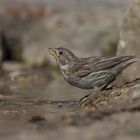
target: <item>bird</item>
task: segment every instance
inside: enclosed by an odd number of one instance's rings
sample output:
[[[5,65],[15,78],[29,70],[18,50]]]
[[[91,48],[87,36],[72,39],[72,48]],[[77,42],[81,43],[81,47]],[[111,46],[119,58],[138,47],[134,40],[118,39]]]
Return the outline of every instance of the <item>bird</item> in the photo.
[[[70,50],[63,47],[59,47],[57,48],[49,48],[49,54],[53,56],[55,59],[63,76],[65,81],[66,81],[73,86],[83,89],[92,89],[105,90],[116,78],[123,70],[135,62],[140,61],[140,57],[131,55],[129,56],[97,56],[81,58],[78,57],[72,52]]]

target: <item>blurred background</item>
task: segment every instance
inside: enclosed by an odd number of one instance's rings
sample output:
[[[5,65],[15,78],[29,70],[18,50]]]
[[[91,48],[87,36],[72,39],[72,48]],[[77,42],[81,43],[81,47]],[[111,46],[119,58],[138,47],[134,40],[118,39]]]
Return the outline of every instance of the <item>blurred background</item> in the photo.
[[[19,80],[17,79],[28,81],[28,75],[26,78],[22,76],[23,79],[20,78],[23,73],[23,68],[25,76],[25,69],[30,69],[35,70],[34,66],[35,67],[45,67],[45,71],[51,78],[47,79],[48,83],[42,83],[44,88],[40,92],[53,99],[64,98],[68,97],[68,99],[81,97],[83,94],[85,95],[87,91],[84,91],[71,86],[64,82],[63,77],[60,75],[55,62],[53,58],[48,54],[48,47],[65,47],[69,49],[75,53],[78,57],[109,55],[116,55],[116,52],[119,39],[119,33],[123,16],[122,16],[130,4],[130,0],[85,0],[40,0],[0,0],[0,20],[1,42],[1,51],[2,67],[4,71],[10,71],[10,76],[17,77],[13,79]],[[38,84],[35,88],[39,89]],[[32,77],[32,74],[28,74]],[[30,80],[30,84],[32,83]],[[27,82],[23,82],[24,84]],[[32,91],[32,85],[31,88]]]
[[[65,47],[71,50],[79,57],[109,55],[140,55],[139,42],[140,17],[138,13],[140,13],[140,1],[136,0],[134,4],[132,4],[132,0],[0,0],[0,58],[1,62],[0,65],[1,70],[0,91],[1,109],[0,113],[1,131],[2,136],[13,134],[13,138],[22,128],[31,129],[25,122],[33,115],[42,114],[46,116],[47,112],[45,104],[37,105],[33,103],[36,101],[45,102],[45,100],[63,100],[67,101],[72,100],[78,100],[83,96],[84,96],[91,91],[78,89],[67,84],[60,73],[55,61],[48,53],[48,48],[53,47]],[[124,77],[132,80],[136,77],[138,73],[136,70],[139,67],[131,67],[131,77],[130,74],[130,68],[124,75]],[[12,129],[14,123],[16,129]],[[137,47],[131,47],[135,45]],[[22,137],[16,137],[17,139]]]

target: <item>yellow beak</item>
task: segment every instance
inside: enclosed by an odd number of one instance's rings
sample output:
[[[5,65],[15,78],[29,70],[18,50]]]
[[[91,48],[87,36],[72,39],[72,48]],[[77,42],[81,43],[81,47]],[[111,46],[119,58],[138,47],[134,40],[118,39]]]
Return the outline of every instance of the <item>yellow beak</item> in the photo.
[[[56,56],[56,50],[54,49],[49,49],[49,54],[53,56]]]

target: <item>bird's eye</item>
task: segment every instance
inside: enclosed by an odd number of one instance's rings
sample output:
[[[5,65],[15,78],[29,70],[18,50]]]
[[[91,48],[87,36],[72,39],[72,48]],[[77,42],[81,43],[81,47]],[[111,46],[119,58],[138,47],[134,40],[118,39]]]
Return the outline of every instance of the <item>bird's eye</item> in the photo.
[[[63,51],[59,51],[59,54],[62,55],[63,53]]]

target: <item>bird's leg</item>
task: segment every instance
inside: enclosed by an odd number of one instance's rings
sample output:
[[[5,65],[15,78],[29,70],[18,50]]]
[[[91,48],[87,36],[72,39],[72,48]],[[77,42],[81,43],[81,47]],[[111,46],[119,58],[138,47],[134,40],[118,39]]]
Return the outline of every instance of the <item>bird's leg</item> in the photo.
[[[82,102],[86,100],[92,93],[90,93],[84,96],[85,97],[80,98],[80,102]]]
[[[116,79],[116,77],[113,78],[103,86],[100,88],[101,91],[108,90],[112,88],[113,87],[112,84],[109,88],[108,86],[113,83]]]
[[[83,100],[92,94],[96,94],[99,90],[100,92],[100,88],[96,87],[93,89],[88,91],[91,93],[89,93],[80,99],[81,102]]]
[[[114,81],[110,82],[105,85],[101,88],[101,91],[109,89],[110,88],[106,88]]]

